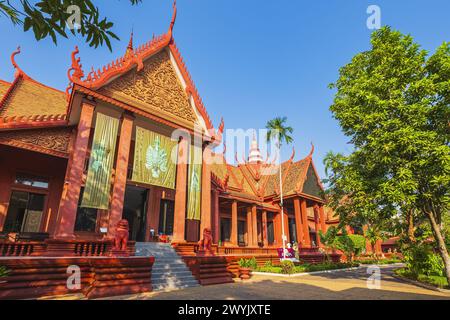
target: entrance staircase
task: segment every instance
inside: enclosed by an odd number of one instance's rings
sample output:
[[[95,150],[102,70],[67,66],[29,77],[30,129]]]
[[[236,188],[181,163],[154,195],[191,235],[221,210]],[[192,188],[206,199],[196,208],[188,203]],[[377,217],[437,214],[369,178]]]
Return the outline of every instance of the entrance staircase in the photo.
[[[169,243],[136,243],[136,256],[142,256],[144,257],[151,256],[155,257],[155,261],[152,270],[151,278],[153,287],[153,291],[170,291],[199,286],[199,284],[189,269],[181,258],[172,247]]]

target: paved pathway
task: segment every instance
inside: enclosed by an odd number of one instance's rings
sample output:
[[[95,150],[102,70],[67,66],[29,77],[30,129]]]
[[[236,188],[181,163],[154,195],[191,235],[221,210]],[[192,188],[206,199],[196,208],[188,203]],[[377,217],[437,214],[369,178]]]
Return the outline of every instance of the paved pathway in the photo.
[[[125,300],[148,299],[179,300],[177,299],[196,300],[216,299],[221,300],[236,300],[240,299],[249,300],[273,300],[277,299],[296,300],[326,300],[339,299],[362,300],[417,299],[450,299],[450,294],[429,290],[409,284],[392,277],[393,266],[381,267],[381,289],[367,289],[367,277],[366,268],[355,270],[288,278],[265,276],[254,276],[252,280],[244,282],[238,282],[231,284],[201,287],[171,292],[166,292],[142,294],[116,298]]]

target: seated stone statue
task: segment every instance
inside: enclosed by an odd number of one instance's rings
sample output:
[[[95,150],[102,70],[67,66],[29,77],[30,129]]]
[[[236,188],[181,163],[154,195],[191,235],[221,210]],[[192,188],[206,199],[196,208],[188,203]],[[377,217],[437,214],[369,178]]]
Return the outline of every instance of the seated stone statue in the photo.
[[[129,236],[129,224],[127,220],[124,219],[119,221],[116,227],[115,232],[114,247],[113,249],[117,251],[127,251],[127,247]]]
[[[211,231],[209,228],[205,228],[203,232],[203,238],[198,243],[199,247],[199,251],[204,251],[211,252],[212,250],[212,238]]]

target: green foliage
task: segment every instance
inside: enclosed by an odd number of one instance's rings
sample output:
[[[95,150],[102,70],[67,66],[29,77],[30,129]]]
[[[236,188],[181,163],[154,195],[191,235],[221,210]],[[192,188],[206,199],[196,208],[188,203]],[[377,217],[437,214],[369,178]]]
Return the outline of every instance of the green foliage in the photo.
[[[15,25],[22,25],[25,32],[31,30],[34,34],[36,40],[40,40],[50,37],[56,45],[57,41],[57,36],[68,37],[68,30],[73,35],[80,34],[90,46],[96,48],[104,44],[111,50],[111,39],[119,39],[111,30],[114,24],[106,18],[102,18],[98,9],[91,0],[42,0],[38,1],[33,4],[28,1],[21,0],[18,5],[13,5],[8,1],[0,0],[0,13],[8,18]],[[72,5],[77,6],[80,10],[80,25],[78,29],[71,30],[66,27],[66,23],[70,19],[74,12],[68,9]],[[133,6],[143,1],[141,0],[129,0]]]
[[[7,268],[3,266],[0,266],[0,278],[6,277],[9,273],[9,269],[8,271]]]
[[[450,211],[450,132],[448,124],[450,117],[450,43],[444,42],[433,54],[429,54],[413,41],[412,37],[385,27],[373,33],[370,49],[354,56],[350,63],[340,69],[338,80],[330,86],[337,91],[330,110],[353,145],[353,152],[348,155],[329,153],[325,160],[328,178],[325,182],[329,185],[328,196],[331,205],[339,215],[343,224],[356,219],[363,223],[372,225],[376,231],[382,230],[397,220],[407,221],[407,214],[413,211],[415,220],[427,219],[431,226],[442,257],[448,257],[448,252],[442,244],[439,225],[442,220],[442,214]],[[450,275],[450,266],[446,266],[448,275]]]
[[[293,274],[295,270],[294,271],[295,266],[293,262],[289,260],[285,260],[281,261],[281,273],[286,274]]]
[[[360,235],[348,235],[344,228],[339,236],[339,229],[333,226],[327,229],[327,231],[325,234],[319,231],[319,235],[322,243],[328,248],[334,250],[339,250],[343,251],[349,260],[350,262],[354,255],[358,255],[362,253],[365,248],[365,238]]]
[[[447,277],[440,276],[426,275],[422,274],[416,275],[412,273],[408,270],[408,269],[405,268],[401,269],[395,270],[395,273],[400,276],[432,285],[441,288],[449,288],[449,284],[446,278]]]
[[[288,263],[292,261],[285,261],[287,266],[285,271],[283,268],[283,263],[279,266],[266,266],[258,268],[257,271],[261,272],[274,273],[291,274],[298,273],[313,272],[329,270],[344,269],[358,266],[357,264],[351,263],[336,263],[310,264],[306,264],[294,266],[296,265]]]
[[[352,235],[348,235],[348,237],[352,243],[353,248],[354,252],[355,255],[359,255],[362,254],[366,247],[366,241],[365,237],[361,235],[351,234]]]
[[[431,276],[444,276],[444,267],[443,262],[440,256],[434,252],[432,246],[425,244],[418,246],[412,246],[403,252],[404,258],[406,265],[406,269],[412,274],[416,276],[422,275]]]
[[[392,258],[390,259],[370,259],[358,260],[357,262],[364,265],[380,265],[393,264],[400,263],[404,262],[400,259],[398,258]]]
[[[269,260],[265,262],[264,267],[273,267],[273,265],[272,261]]]
[[[268,130],[267,135],[267,141],[269,142],[274,139],[277,141],[280,146],[285,142],[288,144],[292,143],[293,139],[291,135],[294,130],[292,127],[286,125],[287,117],[278,117],[271,120],[267,122],[266,129]]]
[[[244,268],[249,268],[253,270],[255,270],[258,268],[256,258],[254,257],[250,259],[243,259],[245,258],[240,259],[238,263],[239,267]]]

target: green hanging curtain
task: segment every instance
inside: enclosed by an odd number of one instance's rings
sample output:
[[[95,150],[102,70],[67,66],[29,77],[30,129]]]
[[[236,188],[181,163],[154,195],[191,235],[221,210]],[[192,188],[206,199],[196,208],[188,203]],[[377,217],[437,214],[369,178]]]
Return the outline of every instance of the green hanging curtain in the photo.
[[[119,119],[107,116],[101,113],[97,113],[96,123],[88,171],[87,179],[81,205],[81,207],[109,210],[111,182],[111,175],[115,153],[116,145],[119,123]]]
[[[172,153],[177,147],[177,142],[172,140],[168,137],[156,133],[136,126],[136,139],[133,171],[132,180],[135,182],[149,184],[171,189],[175,189],[176,175],[176,161],[172,161]]]
[[[202,167],[202,148],[196,146],[192,147],[191,145],[190,152],[189,170],[188,189],[188,202],[187,219],[192,220],[201,220],[201,189]]]

